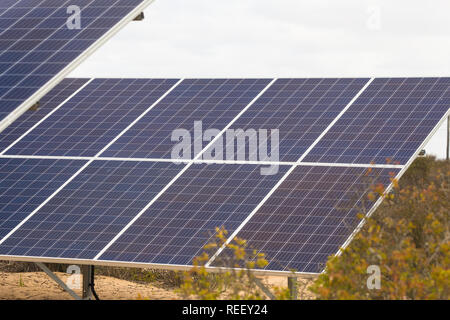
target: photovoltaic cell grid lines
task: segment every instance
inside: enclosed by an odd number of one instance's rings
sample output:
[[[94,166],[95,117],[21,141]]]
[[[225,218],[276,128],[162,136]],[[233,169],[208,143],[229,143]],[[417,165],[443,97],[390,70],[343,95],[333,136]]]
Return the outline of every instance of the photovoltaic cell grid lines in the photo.
[[[364,203],[366,207],[370,208],[373,202],[368,201],[367,192],[372,184],[381,183],[386,186],[390,184],[390,178],[398,173],[399,169],[374,169],[370,172],[365,168],[346,167],[306,166],[298,166],[263,205],[236,236],[248,241],[249,248],[257,250],[266,254],[269,264],[265,269],[270,270],[289,271],[293,269],[299,272],[306,272],[317,273],[321,272],[328,257],[336,253],[356,227],[360,220],[356,218]],[[216,259],[214,266],[220,265],[220,259],[230,254],[226,250]]]
[[[194,257],[201,254],[204,246],[212,241],[215,233],[215,228],[222,226],[231,233],[237,228],[277,182],[287,170],[287,166],[281,167],[278,174],[264,176],[260,174],[261,165],[214,165],[194,164],[156,201],[136,221],[98,260],[104,260],[183,265],[190,265]]]
[[[33,108],[29,110],[22,115],[15,121],[2,131],[0,133],[0,152],[17,140],[22,135],[31,128],[55,108],[59,106],[63,102],[86,83],[89,79],[71,79],[67,78],[61,82],[40,100],[39,108]]]
[[[54,192],[68,180],[86,162],[82,161],[62,160],[9,159],[0,159],[0,240],[13,229]]]
[[[124,18],[145,1],[141,0],[40,0],[33,1],[26,0],[0,2],[0,99],[2,106],[0,113],[0,120],[7,116],[69,65]],[[81,29],[68,29],[66,22],[74,12],[67,14],[67,8],[72,5],[77,5],[81,10]]]
[[[125,161],[94,161],[87,167],[2,244],[0,248],[0,255],[76,258],[92,259],[123,229],[178,172],[183,167],[168,163],[160,163]]]
[[[450,104],[450,78],[382,78],[374,80],[371,84],[331,129],[320,141],[304,160],[305,162],[360,163],[370,163],[385,164],[388,159],[405,165],[448,111]]]
[[[202,146],[202,132],[194,142],[194,121],[201,121],[203,126],[201,130],[214,129],[223,130],[271,81],[267,79],[186,79],[180,84],[108,149],[101,155],[105,157],[148,158],[161,158],[170,159],[176,142],[172,141],[173,130],[180,129],[188,130],[192,139],[191,146],[198,144],[201,146],[200,151],[206,144]],[[190,158],[195,158],[197,150],[192,150]]]
[[[79,156],[94,156],[123,131],[126,127],[140,116],[155,102],[175,84],[177,80],[121,79],[95,79],[54,113],[14,145],[6,154],[15,155]]]
[[[247,132],[251,130],[267,129],[269,134],[275,129],[279,129],[279,161],[297,161],[301,156],[313,143],[326,128],[358,93],[370,79],[278,79],[229,129],[242,129]],[[266,160],[257,155],[258,151],[246,145],[246,150],[237,150],[237,139],[234,140],[233,150],[246,155],[246,160]],[[223,154],[230,155],[226,150],[229,146],[225,144]],[[265,136],[259,135],[260,139]],[[235,159],[239,158],[235,154]]]

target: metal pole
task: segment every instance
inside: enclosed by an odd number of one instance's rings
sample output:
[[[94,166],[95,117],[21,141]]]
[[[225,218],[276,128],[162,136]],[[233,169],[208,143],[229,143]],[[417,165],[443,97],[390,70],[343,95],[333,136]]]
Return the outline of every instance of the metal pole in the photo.
[[[447,119],[447,142],[446,157],[447,161],[450,160],[450,114]]]
[[[298,287],[297,278],[295,277],[288,277],[288,287],[290,294],[291,301],[292,300],[297,300],[298,298]]]
[[[92,298],[91,284],[92,274],[92,266],[88,265],[83,265],[81,269],[82,269],[83,281],[82,296],[83,300],[91,300]]]

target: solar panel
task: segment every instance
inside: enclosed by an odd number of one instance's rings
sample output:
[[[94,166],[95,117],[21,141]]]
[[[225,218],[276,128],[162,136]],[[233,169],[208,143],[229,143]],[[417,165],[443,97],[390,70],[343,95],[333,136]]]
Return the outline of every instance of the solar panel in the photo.
[[[348,243],[356,223],[355,214],[369,184],[365,175],[370,167],[378,182],[388,184],[393,176],[399,178],[448,113],[450,80],[438,78],[406,79],[188,79],[184,80],[114,79],[69,80],[43,100],[35,116],[25,113],[0,139],[3,144],[11,143],[0,156],[1,161],[79,161],[63,183],[48,191],[44,200],[36,193],[37,206],[8,207],[8,216],[17,215],[16,224],[8,225],[0,239],[0,258],[20,260],[157,267],[182,269],[190,267],[192,260],[212,238],[215,227],[225,226],[231,233],[229,242],[236,236],[248,239],[250,246],[267,254],[270,264],[262,272],[288,272],[292,267],[303,273],[319,273],[329,255],[335,254],[341,246]],[[230,129],[280,129],[280,162],[273,163],[277,169],[272,175],[262,175],[260,170],[269,163],[224,161],[214,164],[201,163],[201,156],[210,150],[213,141],[204,142],[193,153],[196,159],[183,162],[171,160],[173,130],[182,128],[193,134],[194,121],[202,121],[203,130],[214,128],[222,131],[219,140]],[[11,192],[21,192],[14,183],[19,178],[2,181],[0,196],[9,199]],[[360,148],[351,161],[349,154],[349,135],[358,140]],[[219,250],[207,266],[216,267],[227,251]],[[25,166],[22,173],[32,180],[36,177],[34,166]],[[399,164],[383,164],[387,151]],[[368,157],[366,151],[379,146],[379,152]],[[383,146],[374,142],[385,131]],[[374,204],[365,204],[373,212]],[[379,131],[371,131],[379,124]]]
[[[148,109],[172,87],[176,84],[177,80],[120,79],[94,79],[81,91],[73,97],[25,136],[15,143],[5,154],[26,155],[74,156],[94,156],[125,128]]]
[[[241,129],[245,131],[253,129],[279,130],[279,161],[297,161],[300,157],[325,129],[338,115],[370,79],[352,79],[279,79],[229,128],[235,130]],[[240,153],[245,155],[247,160],[258,159],[258,153],[246,145],[247,150],[239,150]],[[238,158],[237,144],[232,146],[235,151],[234,159]],[[228,146],[224,145],[223,154],[228,154],[226,150]]]
[[[352,105],[333,127],[320,141],[304,160],[311,162],[372,163],[384,164],[388,157],[393,162],[404,164],[413,156],[435,127],[444,119],[450,105],[450,78],[395,78],[391,79],[376,79]]]
[[[166,163],[104,161],[94,161],[68,184],[1,245],[0,254],[93,259],[97,253],[111,241],[117,233],[127,225],[147,204],[177,173],[182,168],[174,164]]]
[[[314,273],[321,272],[328,257],[336,254],[342,245],[355,229],[359,222],[356,215],[362,212],[363,203],[369,209],[374,203],[367,200],[367,192],[373,184],[381,183],[386,186],[390,184],[390,179],[398,174],[399,169],[374,169],[370,174],[367,168],[355,167],[307,166],[298,166],[291,173],[235,236],[246,239],[249,247],[265,254],[270,263],[264,269],[269,270],[286,271],[295,270],[299,272]],[[216,259],[215,266],[221,258],[229,256],[229,252],[225,250]]]
[[[154,108],[107,150],[101,155],[105,157],[143,158],[161,158],[170,159],[174,143],[172,139],[172,132],[176,129],[184,129],[189,131],[191,135],[195,140],[194,129],[195,121],[202,121],[202,131],[198,140],[203,139],[203,130],[212,129],[221,130],[230,122],[269,84],[270,80],[266,79],[186,79],[179,85]],[[192,140],[193,146],[200,142],[200,151],[204,146],[202,141]],[[194,158],[199,152],[193,149],[189,158]]]
[[[36,124],[40,121],[78,90],[89,80],[87,79],[65,79],[61,82],[40,100],[39,106],[30,109],[0,133],[0,150],[2,151],[18,139]]]
[[[0,159],[0,238],[4,237],[12,230],[33,211],[37,208],[84,164],[86,161],[69,160],[29,159]]]
[[[0,113],[0,131],[37,101],[54,86],[77,65],[102,44],[141,12],[146,6],[150,4],[151,0],[116,0],[112,1],[100,0],[45,0],[39,1],[20,0],[16,1],[2,1],[0,9],[0,99],[2,106]],[[79,17],[79,26],[74,22]],[[80,11],[74,11],[75,5]]]
[[[260,175],[260,165],[194,164],[177,179],[164,194],[147,209],[114,243],[104,254],[100,256],[98,260],[128,261],[163,264],[189,265],[194,257],[201,254],[202,248],[213,239],[216,227],[223,227],[232,232],[244,221],[248,214],[264,197],[283,175],[287,171],[287,167],[281,167],[277,175]]]

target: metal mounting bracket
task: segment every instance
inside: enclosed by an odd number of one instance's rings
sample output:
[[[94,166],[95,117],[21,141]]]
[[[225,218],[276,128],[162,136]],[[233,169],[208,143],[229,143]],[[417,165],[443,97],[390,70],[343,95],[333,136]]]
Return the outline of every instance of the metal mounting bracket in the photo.
[[[43,263],[37,262],[36,261],[36,265],[40,268],[52,279],[59,285],[67,292],[76,300],[82,300],[82,298],[78,295],[71,289],[57,276],[45,265]]]
[[[270,290],[264,285],[260,279],[256,278],[254,278],[254,281],[257,286],[262,290],[264,294],[272,300],[275,300],[276,298]]]
[[[140,21],[144,20],[145,17],[144,12],[141,12],[140,14],[133,19],[133,21]]]

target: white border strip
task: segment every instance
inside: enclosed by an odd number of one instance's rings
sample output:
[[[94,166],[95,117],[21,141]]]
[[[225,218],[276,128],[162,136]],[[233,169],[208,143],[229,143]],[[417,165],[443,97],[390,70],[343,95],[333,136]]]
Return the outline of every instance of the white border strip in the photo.
[[[50,112],[38,122],[34,125],[16,140],[1,152],[0,155],[4,155],[4,154],[21,140],[33,130],[48,118],[65,104],[81,91],[95,79],[91,77],[88,81],[72,94],[60,104]]]
[[[0,245],[6,240],[37,212],[57,194],[69,183],[75,178],[87,167],[94,161],[98,159],[98,156],[106,150],[118,139],[124,134],[140,119],[162,100],[166,96],[178,86],[184,79],[181,79],[174,85],[163,95],[155,102],[140,116],[128,126],[117,136],[111,141],[93,157],[87,162],[73,175],[62,185],[43,202],[34,210],[2,239],[0,241]]]
[[[278,188],[285,180],[295,169],[307,155],[331,128],[342,116],[374,80],[372,77],[366,84],[347,105],[329,125],[324,131],[305,152],[299,159],[285,174],[278,182],[269,192],[240,225],[228,238],[226,241],[217,251],[210,259],[205,266],[209,267],[211,264],[217,257],[236,236],[247,223],[256,213],[261,207]]]
[[[215,141],[223,136],[223,135],[241,116],[244,113],[268,90],[277,79],[273,79],[249,104],[238,113],[234,119],[227,124],[218,135],[207,144],[193,159],[193,161],[190,161],[169,183],[147,204],[122,230],[95,256],[94,260],[98,260],[105,251],[109,249],[114,242],[125,232],[129,229],[134,222],[145,212],[146,212],[153,203],[158,200],[161,195],[191,166],[194,164],[194,161],[198,160],[206,150],[215,143]]]
[[[410,166],[415,160],[419,154],[424,148],[437,131],[443,124],[447,118],[450,114],[450,108],[442,119],[438,123],[423,142],[416,151],[415,153],[402,168],[395,178],[396,180],[400,180],[403,175]],[[340,256],[343,250],[349,245],[356,235],[362,228],[365,224],[365,220],[370,217],[381,204],[383,200],[383,196],[377,199],[377,200],[370,210],[369,210],[364,218],[360,222],[356,228],[352,233],[347,239],[335,255],[336,256]],[[392,182],[386,189],[384,194],[390,193],[393,187]]]
[[[155,0],[145,0],[118,23],[74,60],[31,96],[27,99],[6,117],[0,121],[0,132],[4,130],[7,127],[21,115],[33,104],[37,102],[72,71],[112,37],[126,25],[130,22],[134,20],[134,18],[153,2]]]
[[[51,263],[64,264],[108,266],[117,267],[148,268],[157,269],[179,271],[188,271],[192,269],[193,265],[162,264],[158,264],[138,262],[129,262],[109,260],[90,260],[73,258],[67,259],[63,258],[43,257],[13,256],[0,255],[0,260],[9,261],[32,262]],[[320,274],[318,273],[294,272],[273,270],[253,269],[251,270],[256,274],[262,276],[266,275],[279,276],[290,276],[294,275],[305,277],[310,277],[315,278]],[[221,267],[208,267],[206,271],[218,273],[228,271],[229,269]],[[234,268],[234,270],[245,270],[241,268]]]
[[[375,168],[397,168],[402,169],[405,165],[375,164],[366,164],[344,163],[300,162],[302,163],[290,162],[253,161],[239,160],[205,160],[201,159],[195,160],[172,159],[158,158],[132,158],[110,157],[65,156],[27,155],[0,155],[0,159],[46,159],[53,160],[51,159],[60,160],[95,160],[100,161],[145,162],[158,162],[180,164],[188,164],[192,162],[195,164],[213,164],[246,165],[261,165],[290,166],[313,166],[336,167],[352,167]]]
[[[82,156],[61,156],[33,155],[0,155],[0,159],[36,159],[57,160],[85,160],[89,161],[94,159],[94,157]]]
[[[345,167],[366,168],[400,168],[400,169],[404,167],[404,165],[382,164],[369,164],[347,163],[334,163],[304,162],[300,162],[302,163],[297,163],[294,165],[299,166],[315,166],[336,167]]]

